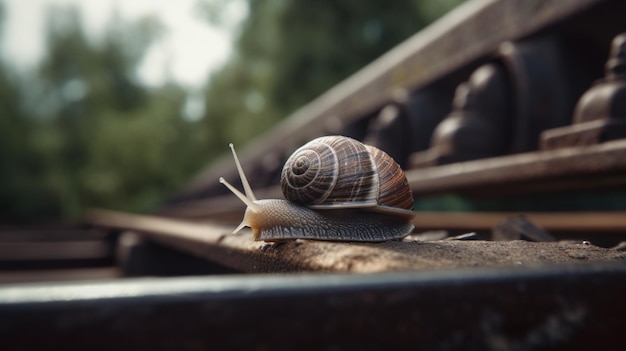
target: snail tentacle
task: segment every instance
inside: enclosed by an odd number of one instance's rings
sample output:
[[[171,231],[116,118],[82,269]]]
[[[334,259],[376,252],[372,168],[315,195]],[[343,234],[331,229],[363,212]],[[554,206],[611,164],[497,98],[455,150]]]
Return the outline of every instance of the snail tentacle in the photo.
[[[251,210],[255,212],[259,212],[259,209],[257,204],[251,199],[244,194],[227,181],[222,177],[220,177],[219,180],[220,183],[225,185],[228,189],[248,206]]]
[[[228,182],[221,176],[218,181],[223,184],[235,195],[247,205],[246,213],[241,223],[233,230],[232,234],[235,234],[245,227],[250,225],[250,220],[248,214],[249,212],[256,213],[260,213],[262,210],[261,206],[254,202]]]
[[[229,146],[232,152],[241,181],[243,185],[246,196],[253,201],[257,200],[253,192],[245,174],[239,160],[233,145],[234,144],[230,143]]]

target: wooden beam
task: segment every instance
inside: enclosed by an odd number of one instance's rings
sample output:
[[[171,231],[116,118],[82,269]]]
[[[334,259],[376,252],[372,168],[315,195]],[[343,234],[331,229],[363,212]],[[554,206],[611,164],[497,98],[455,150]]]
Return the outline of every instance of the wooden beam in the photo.
[[[41,260],[93,260],[110,258],[111,254],[111,247],[110,243],[102,241],[66,241],[46,242],[38,241],[5,242],[0,245],[0,262],[12,262]]]
[[[611,186],[626,186],[626,140],[617,140],[596,145],[519,154],[406,171],[407,179],[415,196],[420,196],[445,193],[464,192],[481,196],[496,195],[512,196],[534,192],[553,192],[567,190],[594,189]],[[225,196],[218,196],[202,200],[188,201],[170,205],[162,209],[158,214],[176,217],[189,218],[220,218],[232,221],[240,217],[245,207],[236,197],[229,194]],[[260,190],[258,198],[283,198],[280,187],[275,186]],[[573,223],[578,223],[573,215]],[[580,228],[588,228],[582,223]]]
[[[341,243],[300,240],[274,244],[253,241],[250,231],[245,230],[235,235],[228,234],[234,227],[184,221],[107,211],[96,211],[89,220],[95,225],[139,232],[148,239],[243,272],[264,272],[268,273],[301,271],[316,272],[341,272],[366,273],[390,271],[427,270],[446,268],[552,264],[585,261],[622,259],[626,256],[624,252],[587,245],[558,242],[554,243],[463,241],[440,241],[428,242],[406,241],[392,241],[381,243]]]
[[[626,231],[626,212],[615,211],[617,212],[551,212],[547,213],[531,212],[417,212],[413,221],[417,228],[428,229],[442,229],[452,230],[456,229],[473,230],[490,230],[500,223],[513,216],[522,215],[535,224],[549,231],[561,231],[586,233],[603,232],[615,232],[623,235]]]
[[[530,191],[544,191],[569,190],[607,186],[626,185],[626,140],[617,140],[596,145],[583,147],[577,147],[504,156],[407,171],[406,175],[414,194],[420,195],[468,190],[485,194],[492,193],[509,194],[526,193]],[[597,181],[604,178],[604,182]]]
[[[99,267],[95,268],[82,268],[60,269],[18,270],[0,271],[0,282],[3,284],[30,283],[35,282],[39,283],[46,282],[73,281],[83,281],[106,280],[120,278],[122,277],[120,270],[116,267]]]

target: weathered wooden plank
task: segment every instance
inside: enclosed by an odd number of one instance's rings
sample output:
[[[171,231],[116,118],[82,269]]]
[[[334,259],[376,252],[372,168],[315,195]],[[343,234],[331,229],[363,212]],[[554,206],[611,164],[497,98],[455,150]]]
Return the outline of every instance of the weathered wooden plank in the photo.
[[[549,231],[560,231],[589,233],[600,232],[614,232],[622,234],[626,231],[626,212],[617,211],[613,212],[554,212],[546,213],[532,212],[523,214],[528,220]],[[422,228],[466,229],[491,229],[508,218],[516,216],[516,213],[498,212],[417,212],[413,222]]]
[[[622,233],[626,232],[626,211],[616,211],[602,212],[596,211],[562,212],[446,212],[420,211],[415,214],[413,223],[418,230],[428,230],[432,229],[441,230],[486,230],[491,229],[499,223],[513,216],[523,215],[536,224],[549,231],[585,232],[592,233],[600,231]],[[190,202],[185,206],[181,206],[171,209],[166,213],[175,218],[186,219],[209,219],[223,223],[235,223],[242,219],[245,208],[239,200],[230,195],[199,201]],[[283,198],[279,194],[275,197]]]
[[[626,139],[596,145],[505,156],[408,171],[406,175],[414,193],[419,195],[472,189],[470,190],[483,193],[494,192],[506,194],[524,193],[530,191],[575,189],[622,185],[626,184]]]
[[[107,231],[90,230],[74,228],[53,228],[45,227],[32,228],[16,227],[4,227],[0,228],[0,243],[10,242],[31,241],[44,241],[48,242],[65,241],[76,241],[106,240]]]
[[[96,268],[83,268],[61,269],[20,270],[0,271],[0,285],[5,284],[26,283],[35,282],[39,283],[46,282],[73,281],[90,281],[110,279],[121,278],[121,271],[116,267],[98,267]]]
[[[500,195],[513,195],[532,192],[589,189],[626,185],[626,140],[619,140],[596,145],[544,151],[505,156],[427,168],[410,170],[405,173],[415,196],[427,195],[460,191],[469,191],[483,195],[495,194]],[[188,201],[169,205],[161,210],[159,214],[185,218],[221,218],[232,221],[238,219],[244,208],[243,204],[235,196],[227,195],[200,200]],[[279,186],[259,190],[259,198],[283,198]]]
[[[100,211],[93,214],[90,221],[97,225],[137,231],[149,239],[244,272],[284,272],[297,271],[366,273],[392,271],[440,269],[444,268],[534,265],[622,259],[626,257],[624,252],[587,245],[567,243],[536,243],[517,241],[510,242],[456,241],[419,242],[413,241],[391,241],[383,243],[340,243],[300,240],[274,244],[253,241],[250,232],[245,230],[235,235],[228,234],[232,227],[121,213]]]
[[[86,260],[105,259],[111,257],[111,247],[110,243],[101,241],[59,241],[53,242],[31,241],[23,241],[21,242],[5,242],[0,245],[0,262],[13,261],[54,260]]]

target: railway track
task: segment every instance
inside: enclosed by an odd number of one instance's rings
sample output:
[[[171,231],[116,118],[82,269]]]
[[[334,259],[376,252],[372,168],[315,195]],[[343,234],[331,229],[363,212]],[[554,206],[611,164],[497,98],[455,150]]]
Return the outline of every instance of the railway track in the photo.
[[[244,205],[217,181],[222,176],[234,184],[238,176],[229,154],[208,167],[153,214],[132,214],[101,210],[92,212],[84,225],[70,232],[0,230],[0,317],[0,349],[32,349],[47,345],[68,349],[101,349],[138,347],[188,349],[229,346],[243,349],[360,347],[386,344],[402,348],[417,345],[436,350],[462,347],[466,349],[619,349],[619,332],[625,321],[622,299],[626,290],[626,144],[625,99],[608,99],[602,84],[626,87],[626,41],[625,2],[617,0],[541,1],[471,0],[294,113],[276,127],[243,147],[240,158],[258,198],[281,198],[278,182],[283,161],[300,145],[320,135],[344,134],[377,146],[394,157],[404,169],[416,200],[415,232],[404,240],[379,243],[338,243],[302,240],[279,243],[254,242],[249,231],[230,234],[243,215]]]

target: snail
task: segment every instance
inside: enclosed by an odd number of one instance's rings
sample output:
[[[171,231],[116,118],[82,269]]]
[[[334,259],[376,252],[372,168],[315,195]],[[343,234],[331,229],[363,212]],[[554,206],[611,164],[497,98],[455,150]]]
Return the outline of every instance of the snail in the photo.
[[[248,182],[232,143],[230,147],[245,191],[244,195],[222,177],[218,180],[247,205],[243,221],[232,233],[236,233],[244,227],[250,227],[253,232],[254,240],[275,241],[298,239],[377,242],[403,238],[414,230],[410,220],[414,217],[412,193],[402,169],[389,155],[376,148],[344,136],[328,136],[315,139],[296,150],[285,163],[281,176],[281,187],[286,200],[276,199],[257,200]]]

